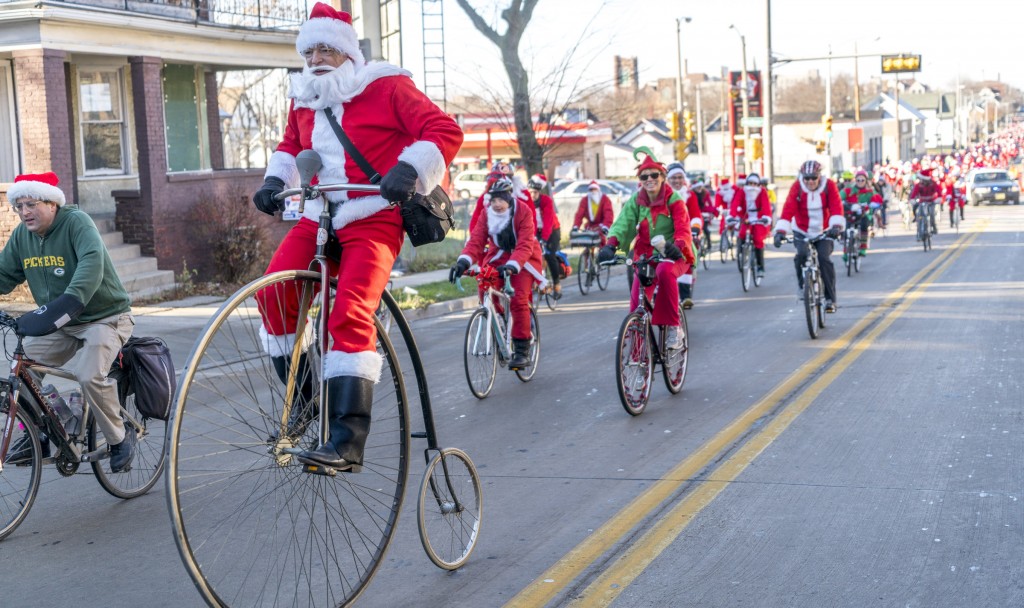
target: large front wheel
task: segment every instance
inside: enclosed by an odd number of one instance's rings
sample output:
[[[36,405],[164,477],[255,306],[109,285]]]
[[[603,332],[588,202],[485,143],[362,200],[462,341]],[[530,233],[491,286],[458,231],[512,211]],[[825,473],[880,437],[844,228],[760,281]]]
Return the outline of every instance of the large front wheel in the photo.
[[[638,312],[634,312],[626,317],[620,329],[616,353],[617,385],[622,404],[627,413],[634,416],[640,415],[644,411],[650,396],[653,366],[652,347],[649,337],[649,328],[646,318]]]
[[[23,408],[19,407],[12,421],[9,412],[10,386],[4,382],[0,402],[0,435],[9,425],[12,429],[7,453],[4,458],[3,469],[0,473],[0,539],[5,538],[13,532],[24,519],[33,505],[41,481],[42,457],[39,430],[30,420]]]
[[[284,410],[286,384],[279,380],[265,347],[289,350],[291,339],[268,337],[264,327],[279,327],[299,339],[299,350],[309,362],[305,379],[319,389],[320,350],[317,335],[325,303],[319,294],[319,274],[306,271],[286,271],[268,275],[246,285],[221,306],[198,339],[181,375],[169,442],[167,488],[172,527],[182,561],[205,601],[212,606],[249,606],[348,605],[361,594],[376,572],[394,535],[407,481],[409,436],[406,393],[395,350],[378,322],[376,353],[381,359],[381,381],[373,387],[371,424],[360,473],[307,470],[287,449],[313,449],[320,441],[320,416],[294,433],[279,433],[289,416]]]
[[[688,328],[685,314],[682,306],[680,304],[680,326],[683,336],[683,345],[678,349],[664,349],[664,356],[662,360],[662,368],[665,384],[670,393],[677,394],[681,391],[685,379],[688,362],[689,340]]]
[[[497,368],[498,339],[488,324],[487,308],[480,308],[474,312],[470,318],[465,337],[464,362],[467,381],[472,394],[479,399],[486,398],[493,386]]]
[[[445,448],[433,457],[427,467],[420,488],[417,512],[417,520],[421,543],[431,561],[441,569],[454,570],[460,567],[467,561],[475,546],[480,530],[483,506],[481,481],[473,463],[464,451],[453,448]]]

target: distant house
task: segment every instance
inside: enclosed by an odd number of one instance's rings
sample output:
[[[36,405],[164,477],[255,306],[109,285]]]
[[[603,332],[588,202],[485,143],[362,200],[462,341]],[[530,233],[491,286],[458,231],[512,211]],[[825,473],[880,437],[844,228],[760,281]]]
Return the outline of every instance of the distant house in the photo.
[[[924,128],[925,145],[928,152],[933,153],[951,150],[956,142],[956,93],[948,93],[930,92],[926,93],[901,95],[901,102],[905,102],[916,109],[925,117]]]
[[[673,142],[669,135],[670,131],[665,121],[661,119],[643,119],[613,140],[605,144],[605,174],[614,177],[622,177],[634,175],[637,163],[632,154],[634,149],[643,146],[648,147],[660,161],[667,163],[673,159]]]
[[[925,141],[925,128],[926,116],[901,96],[899,101],[898,112],[895,97],[883,92],[860,107],[862,112],[881,112],[881,117],[884,123],[883,138],[883,157],[892,161],[901,160],[909,160],[927,153]],[[898,115],[898,125],[896,120]]]

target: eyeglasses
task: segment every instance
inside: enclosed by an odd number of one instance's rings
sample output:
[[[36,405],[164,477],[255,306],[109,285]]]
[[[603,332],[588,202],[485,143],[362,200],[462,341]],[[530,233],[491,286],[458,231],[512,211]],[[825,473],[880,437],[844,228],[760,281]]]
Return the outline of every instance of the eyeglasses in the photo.
[[[857,182],[866,182],[867,180],[867,179],[863,177],[859,177],[854,180]]]
[[[15,212],[20,214],[24,210],[34,210],[40,203],[40,201],[30,201],[32,202],[20,203],[13,203],[12,207]]]
[[[639,179],[641,182],[646,181],[659,179],[661,177],[661,173],[657,172],[651,173],[644,173],[639,175]]]
[[[815,181],[819,179],[821,175],[810,175],[808,176],[803,176],[803,180],[806,181]]]
[[[331,57],[336,57],[342,53],[336,49],[325,44],[320,44],[313,47],[308,48],[301,53],[304,58],[309,59],[313,57],[314,53],[317,53],[322,56]]]

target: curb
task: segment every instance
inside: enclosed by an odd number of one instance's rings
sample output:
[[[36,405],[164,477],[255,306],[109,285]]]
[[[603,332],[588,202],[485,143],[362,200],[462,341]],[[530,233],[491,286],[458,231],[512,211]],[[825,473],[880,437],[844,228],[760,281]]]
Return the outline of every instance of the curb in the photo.
[[[417,320],[439,317],[452,313],[475,309],[479,304],[478,296],[474,295],[458,299],[434,303],[424,308],[412,309],[404,309],[403,314],[409,322]]]

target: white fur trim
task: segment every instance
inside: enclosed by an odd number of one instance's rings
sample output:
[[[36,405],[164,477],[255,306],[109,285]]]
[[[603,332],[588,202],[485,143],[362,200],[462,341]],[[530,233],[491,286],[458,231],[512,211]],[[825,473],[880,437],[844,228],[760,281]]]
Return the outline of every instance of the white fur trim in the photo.
[[[770,216],[761,216],[759,219],[760,222],[764,224],[769,226],[771,225],[772,217]]]
[[[702,228],[703,224],[702,218],[692,218],[691,221],[691,228],[695,227],[698,228]]]
[[[462,254],[457,259],[457,261],[462,260],[464,260],[468,262],[471,266],[471,268],[474,264],[473,260],[468,255]]]
[[[397,160],[407,162],[416,169],[418,175],[417,188],[420,194],[427,194],[440,184],[444,177],[446,166],[445,160],[438,147],[434,142],[422,140],[416,142],[405,148],[399,156]]]
[[[845,229],[846,225],[846,221],[844,215],[831,215],[829,221],[829,227],[837,226],[841,228]]]
[[[273,357],[280,356],[290,356],[295,339],[295,334],[275,335],[270,335],[266,330],[265,326],[261,325],[260,332],[260,336],[261,342],[264,352]],[[312,323],[306,323],[302,346],[303,350],[311,344],[312,328]]]
[[[780,232],[787,233],[792,230],[791,223],[789,220],[780,219],[776,224],[775,228],[775,232]]]
[[[493,262],[498,259],[505,253],[503,249],[498,249],[496,252],[488,262]]]
[[[509,259],[506,263],[506,265],[513,266],[516,270],[518,273],[521,269],[522,271],[522,266],[517,262],[514,260]]]
[[[525,265],[525,270],[528,272],[538,281],[540,289],[543,289],[547,286],[548,282],[544,276],[543,272],[535,268],[531,263],[527,262]],[[512,262],[508,262],[511,264]]]
[[[382,210],[390,208],[391,204],[379,196],[367,196],[349,200],[339,205],[335,211],[332,220],[332,225],[335,230],[339,230],[350,223],[370,216]]]
[[[285,188],[291,188],[298,187],[300,179],[296,164],[295,157],[287,152],[279,151],[275,151],[272,155],[267,165],[265,177],[276,177],[282,180],[285,184]]]
[[[15,182],[7,192],[7,196],[8,200],[11,204],[15,203],[18,199],[25,198],[41,201],[53,202],[61,206],[65,205],[66,201],[63,191],[57,187],[43,182],[29,181],[24,181]]]
[[[340,376],[354,376],[370,380],[376,384],[380,379],[383,361],[382,355],[375,351],[365,351],[353,353],[332,350],[325,355],[324,362],[324,377],[328,379]]]
[[[308,20],[301,25],[299,33],[296,39],[296,50],[301,55],[303,51],[322,43],[342,51],[354,60],[355,64],[362,65],[366,63],[359,47],[358,38],[354,29],[351,25],[338,19],[323,17]]]

